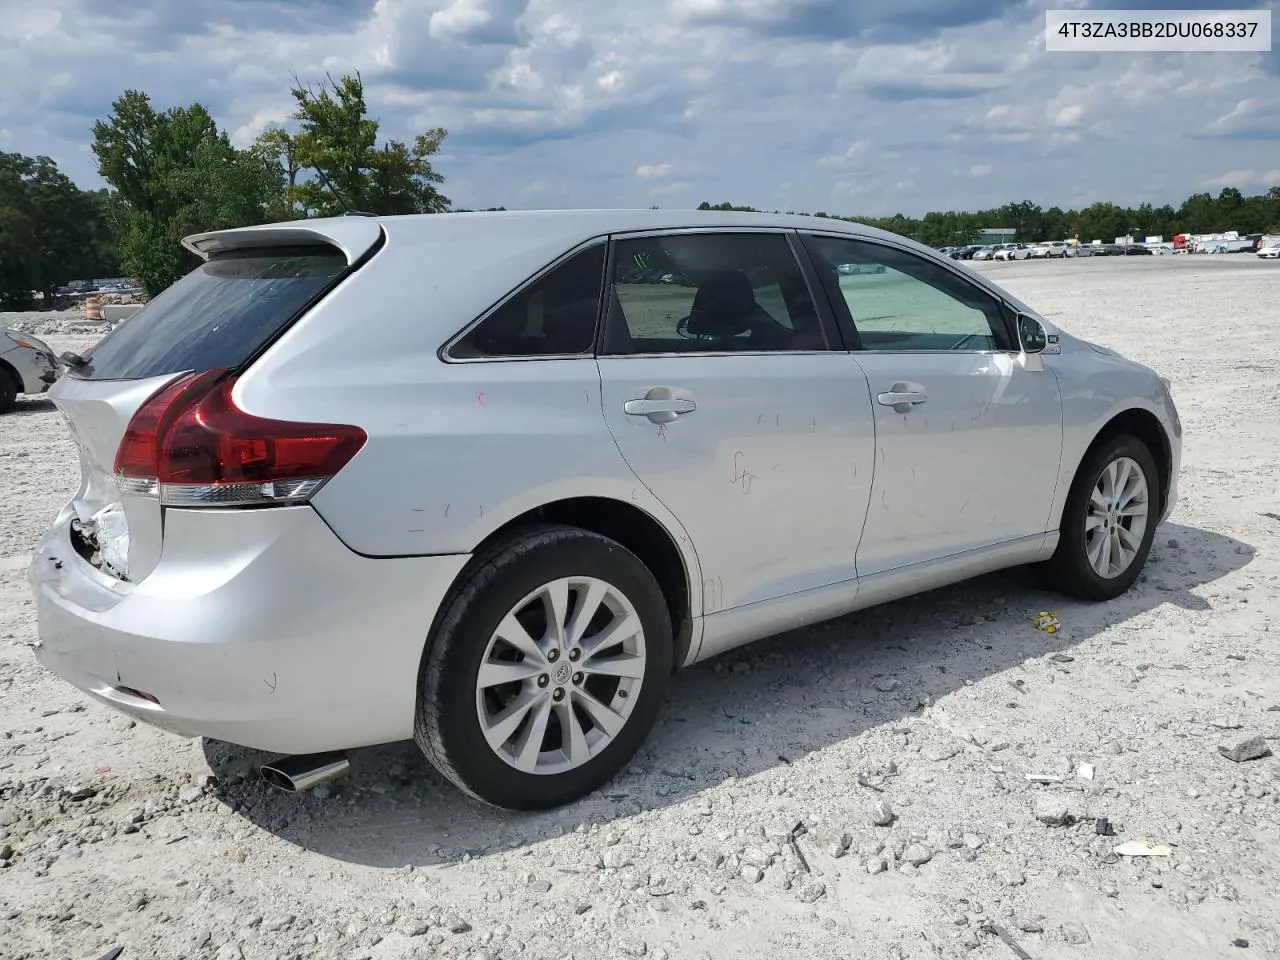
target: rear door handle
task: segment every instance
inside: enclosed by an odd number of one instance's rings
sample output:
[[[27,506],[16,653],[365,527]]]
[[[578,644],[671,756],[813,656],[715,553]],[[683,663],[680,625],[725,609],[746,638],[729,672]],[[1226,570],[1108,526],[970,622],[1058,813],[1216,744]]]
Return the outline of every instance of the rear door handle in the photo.
[[[921,386],[917,384],[899,382],[893,384],[890,390],[879,394],[877,400],[881,405],[890,406],[899,412],[907,412],[912,406],[925,403],[928,398],[927,391]]]
[[[646,417],[653,423],[671,423],[679,416],[696,410],[696,402],[690,398],[667,397],[645,397],[647,398],[627,400],[624,404],[624,411],[629,415]]]

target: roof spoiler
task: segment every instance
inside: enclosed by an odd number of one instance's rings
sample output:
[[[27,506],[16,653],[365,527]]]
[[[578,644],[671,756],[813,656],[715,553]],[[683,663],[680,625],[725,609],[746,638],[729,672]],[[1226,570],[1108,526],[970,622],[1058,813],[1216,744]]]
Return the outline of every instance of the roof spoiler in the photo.
[[[384,232],[377,218],[362,216],[344,216],[229,229],[189,235],[181,241],[185,248],[205,260],[215,254],[231,250],[303,245],[322,243],[338,248],[345,256],[349,265],[354,263],[381,241]]]

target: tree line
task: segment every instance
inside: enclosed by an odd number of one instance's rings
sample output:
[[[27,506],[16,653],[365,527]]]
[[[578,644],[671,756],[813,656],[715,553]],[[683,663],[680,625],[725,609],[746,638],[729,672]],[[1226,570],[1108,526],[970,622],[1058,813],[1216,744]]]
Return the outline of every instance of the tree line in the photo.
[[[1030,242],[1077,238],[1084,243],[1098,238],[1108,243],[1121,236],[1161,236],[1167,239],[1180,233],[1205,234],[1236,230],[1242,235],[1257,233],[1280,234],[1280,186],[1272,186],[1266,193],[1246,197],[1235,187],[1224,187],[1216,197],[1207,192],[1192,194],[1177,208],[1144,203],[1136,207],[1122,207],[1110,202],[1098,202],[1079,210],[1064,210],[1056,206],[1045,209],[1027,200],[986,210],[930,212],[917,219],[900,214],[887,217],[842,216],[820,211],[813,216],[854,221],[902,235],[934,247],[959,246],[976,242],[983,231],[999,228],[1016,230],[1016,240]],[[704,201],[697,209],[756,212],[754,207]]]
[[[450,211],[451,201],[440,191],[444,178],[431,165],[448,133],[440,128],[423,131],[410,142],[381,138],[379,121],[369,116],[363,81],[358,73],[310,85],[294,79],[290,89],[295,105],[289,128],[270,128],[246,148],[237,148],[200,103],[158,110],[144,91],[126,90],[113,104],[109,117],[94,124],[92,150],[107,190],[80,190],[49,157],[0,152],[0,308],[29,309],[41,294],[47,303],[59,286],[73,280],[124,274],[139,279],[150,295],[159,292],[199,262],[179,244],[188,233],[357,211],[385,215]],[[1243,233],[1280,233],[1280,186],[1248,198],[1229,186],[1216,195],[1196,193],[1178,207],[1143,205],[1132,209],[1099,202],[1078,211],[1019,202],[988,210],[931,212],[921,217],[845,217],[938,246],[969,244],[986,228],[1014,229],[1019,240],[1107,239],[1128,234],[1206,233],[1234,229]],[[751,210],[755,208],[703,202],[699,209]]]
[[[183,236],[208,230],[339,214],[349,210],[384,215],[442,212],[451,208],[431,161],[447,135],[439,127],[417,135],[412,142],[379,139],[379,120],[369,117],[362,78],[356,74],[309,85],[293,80],[293,130],[270,128],[247,148],[238,148],[201,103],[158,110],[144,91],[127,90],[113,103],[110,116],[93,126],[92,150],[108,190],[80,191],[49,158],[0,153],[0,307],[28,309],[37,293],[48,299],[59,286],[71,280],[124,274],[137,278],[152,296],[193,268],[199,261],[179,244]]]

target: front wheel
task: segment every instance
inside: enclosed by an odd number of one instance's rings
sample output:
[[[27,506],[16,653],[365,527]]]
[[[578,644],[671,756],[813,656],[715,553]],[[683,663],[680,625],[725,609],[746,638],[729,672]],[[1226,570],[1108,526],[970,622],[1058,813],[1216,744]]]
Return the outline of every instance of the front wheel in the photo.
[[[655,578],[638,558],[615,541],[580,529],[548,525],[521,530],[476,558],[472,568],[446,602],[421,672],[414,738],[428,759],[454,784],[483,802],[510,809],[539,810],[574,801],[606,783],[636,753],[655,721],[672,671],[673,645],[670,614]]]
[[[1153,541],[1160,512],[1159,476],[1152,453],[1143,442],[1129,434],[1109,439],[1085,457],[1074,480],[1063,513],[1058,548],[1046,567],[1051,586],[1082,599],[1097,601],[1115,599],[1129,589],[1144,566]]]

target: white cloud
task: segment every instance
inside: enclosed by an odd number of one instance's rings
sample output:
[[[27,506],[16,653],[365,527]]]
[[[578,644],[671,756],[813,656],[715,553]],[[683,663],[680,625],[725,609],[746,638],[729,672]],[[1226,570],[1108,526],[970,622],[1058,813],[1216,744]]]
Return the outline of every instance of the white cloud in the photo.
[[[238,127],[232,132],[231,137],[234,144],[242,148],[247,147],[264,132],[271,127],[282,127],[287,125],[291,111],[284,106],[267,108],[257,112],[245,123]]]
[[[660,163],[658,164],[642,164],[636,168],[635,172],[636,176],[642,179],[660,179],[666,177],[672,170],[671,164],[667,163]]]
[[[237,16],[209,16],[215,5],[134,0],[54,0],[41,4],[0,0],[0,44],[7,54],[0,100],[4,149],[52,156],[83,186],[100,186],[88,144],[93,124],[126,87],[148,90],[158,108],[203,101],[239,145],[291,114],[290,75],[309,81],[359,69],[382,137],[404,139],[435,125],[451,131],[438,164],[446,193],[460,206],[550,206],[649,205],[656,189],[676,203],[710,200],[846,213],[917,212],[1027,199],[1048,206],[1090,197],[1126,203],[1158,188],[1154,201],[1176,204],[1205,183],[1244,173],[1256,179],[1240,189],[1265,188],[1280,137],[1280,101],[1261,55],[1050,55],[1043,51],[1043,7],[1049,2],[1087,6],[1086,0],[1002,0],[969,6],[945,0],[882,4],[805,0],[667,0],[660,4],[619,5],[583,0],[247,0],[233,5]]]
[[[1053,125],[1057,127],[1071,127],[1078,126],[1084,118],[1085,108],[1080,104],[1072,104],[1061,107],[1054,115],[1052,121]]]
[[[1202,181],[1204,186],[1213,187],[1267,187],[1280,185],[1280,169],[1274,169],[1261,172],[1251,169],[1233,170],[1219,176]]]

